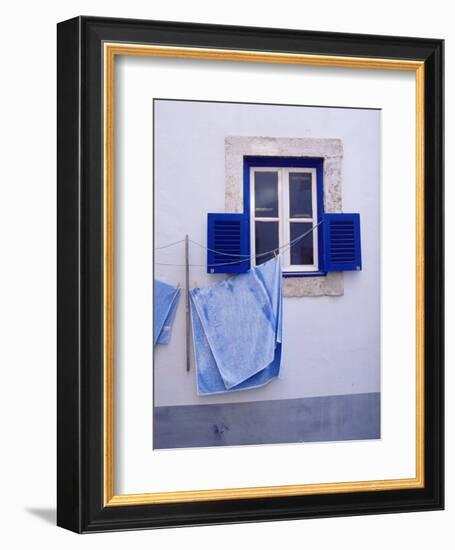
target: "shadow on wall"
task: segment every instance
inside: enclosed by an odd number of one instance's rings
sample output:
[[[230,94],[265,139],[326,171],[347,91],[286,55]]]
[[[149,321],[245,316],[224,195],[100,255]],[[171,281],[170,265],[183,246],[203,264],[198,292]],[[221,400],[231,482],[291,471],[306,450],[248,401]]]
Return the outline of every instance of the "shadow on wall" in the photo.
[[[56,525],[56,508],[26,508],[25,511],[30,514],[42,520],[47,523],[54,525]]]

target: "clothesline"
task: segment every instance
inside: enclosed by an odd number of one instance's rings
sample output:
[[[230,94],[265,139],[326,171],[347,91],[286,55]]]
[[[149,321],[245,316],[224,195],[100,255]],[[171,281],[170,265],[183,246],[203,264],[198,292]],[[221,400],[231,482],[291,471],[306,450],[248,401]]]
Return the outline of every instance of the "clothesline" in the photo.
[[[298,237],[289,242],[265,252],[259,253],[254,256],[241,254],[231,254],[209,248],[189,238],[188,241],[206,250],[222,255],[234,257],[239,257],[244,258],[239,260],[229,262],[203,265],[204,264],[189,264],[190,267],[219,267],[239,264],[243,262],[249,261],[254,257],[256,258],[274,254],[279,256],[283,252],[296,244],[323,223],[323,219],[307,231]],[[160,262],[155,262],[156,265],[179,267],[185,267],[187,264],[164,263]],[[159,247],[155,247],[155,250],[159,250],[170,247],[185,241],[185,239],[184,239]]]
[[[184,240],[186,239],[182,239],[159,247],[155,247],[154,249],[155,251],[158,250],[165,249],[181,243],[186,241]],[[190,241],[193,242],[195,241]]]

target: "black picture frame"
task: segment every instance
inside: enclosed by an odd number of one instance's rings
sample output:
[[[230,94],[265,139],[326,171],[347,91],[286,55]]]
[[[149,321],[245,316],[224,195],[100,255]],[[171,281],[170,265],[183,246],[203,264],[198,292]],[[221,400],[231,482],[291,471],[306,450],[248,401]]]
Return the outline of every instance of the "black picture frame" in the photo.
[[[164,527],[419,511],[444,509],[444,359],[443,112],[443,79],[444,45],[443,40],[273,29],[90,17],[78,17],[58,24],[58,168],[57,229],[58,273],[58,363],[57,410],[58,420],[57,525],[79,533]],[[423,488],[326,494],[141,505],[104,506],[103,419],[103,195],[102,176],[103,172],[102,45],[106,41],[296,53],[424,61],[425,75],[424,101],[425,119],[424,144],[425,148],[424,195],[425,234],[424,245],[424,383],[425,483]]]

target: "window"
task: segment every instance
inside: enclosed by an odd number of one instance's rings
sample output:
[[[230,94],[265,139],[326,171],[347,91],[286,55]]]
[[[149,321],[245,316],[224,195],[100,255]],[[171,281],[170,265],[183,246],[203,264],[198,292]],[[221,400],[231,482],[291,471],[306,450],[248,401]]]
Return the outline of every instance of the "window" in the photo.
[[[274,251],[281,252],[283,260],[283,272],[290,274],[317,274],[320,270],[319,263],[322,233],[317,225],[322,215],[322,159],[290,159],[261,157],[257,159],[246,159],[246,173],[249,189],[245,189],[249,195],[250,229],[250,245],[253,264],[260,265],[274,256]],[[292,246],[287,245],[294,242]]]
[[[247,156],[238,151],[236,161],[227,164],[237,167],[243,162],[243,195],[239,185],[240,173],[229,174],[230,192],[226,196],[226,203],[234,211],[207,213],[207,273],[243,273],[273,257],[275,251],[282,254],[283,276],[303,278],[297,286],[294,281],[287,287],[293,291],[288,295],[321,295],[319,285],[316,293],[312,293],[316,285],[305,284],[304,277],[324,277],[324,284],[332,284],[327,295],[340,295],[339,286],[335,286],[337,278],[325,276],[334,272],[362,270],[360,223],[360,213],[324,212],[323,184],[327,184],[329,209],[339,208],[339,183],[333,175],[333,164],[323,183],[324,162],[322,158],[254,156]],[[295,294],[295,288],[304,290],[302,294]],[[245,145],[242,140],[239,150]],[[248,138],[231,138],[243,140]]]

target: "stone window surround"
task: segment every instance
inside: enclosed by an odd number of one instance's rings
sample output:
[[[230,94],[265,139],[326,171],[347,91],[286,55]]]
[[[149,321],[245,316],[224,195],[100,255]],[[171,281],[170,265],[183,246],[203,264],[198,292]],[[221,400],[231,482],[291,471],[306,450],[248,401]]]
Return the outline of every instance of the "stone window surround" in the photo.
[[[225,212],[243,213],[243,156],[265,156],[312,157],[324,159],[324,180],[323,185],[324,211],[328,213],[342,213],[341,181],[343,150],[342,140],[333,138],[283,138],[251,136],[226,136],[225,141]],[[323,296],[339,296],[344,294],[344,281],[342,271],[321,276],[291,277],[284,277],[283,284],[283,292],[285,297]]]

